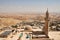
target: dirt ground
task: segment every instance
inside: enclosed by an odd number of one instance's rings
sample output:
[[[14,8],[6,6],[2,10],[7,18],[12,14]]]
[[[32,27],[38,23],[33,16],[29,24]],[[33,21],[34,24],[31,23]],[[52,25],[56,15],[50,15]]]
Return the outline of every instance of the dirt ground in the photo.
[[[60,31],[50,31],[48,35],[49,35],[50,38],[56,40],[60,40]]]

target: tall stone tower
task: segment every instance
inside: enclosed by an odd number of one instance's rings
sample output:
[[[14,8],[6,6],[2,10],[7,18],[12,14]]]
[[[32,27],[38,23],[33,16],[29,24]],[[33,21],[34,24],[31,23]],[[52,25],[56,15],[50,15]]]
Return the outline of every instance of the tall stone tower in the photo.
[[[47,37],[48,35],[48,20],[49,16],[48,9],[47,9],[45,17],[45,24],[44,31],[46,35]]]

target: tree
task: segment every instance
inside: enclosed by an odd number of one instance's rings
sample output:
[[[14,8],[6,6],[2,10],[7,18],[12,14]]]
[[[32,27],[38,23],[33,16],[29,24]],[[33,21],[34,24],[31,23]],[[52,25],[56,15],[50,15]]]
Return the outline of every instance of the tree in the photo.
[[[17,28],[19,26],[15,25],[10,26],[13,28]]]

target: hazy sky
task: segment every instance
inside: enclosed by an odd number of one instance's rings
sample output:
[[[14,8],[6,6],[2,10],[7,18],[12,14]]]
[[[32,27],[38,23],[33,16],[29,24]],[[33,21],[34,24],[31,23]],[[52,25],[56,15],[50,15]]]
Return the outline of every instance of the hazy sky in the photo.
[[[49,11],[50,12],[60,12],[60,0],[0,0],[0,12],[45,12],[48,7]]]

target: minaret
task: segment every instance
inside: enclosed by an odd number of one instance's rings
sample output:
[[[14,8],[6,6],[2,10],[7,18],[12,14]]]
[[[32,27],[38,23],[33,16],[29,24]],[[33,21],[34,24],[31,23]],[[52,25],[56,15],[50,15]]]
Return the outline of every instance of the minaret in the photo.
[[[45,24],[44,31],[46,35],[47,37],[48,35],[48,20],[49,16],[48,9],[47,9],[45,17]]]

